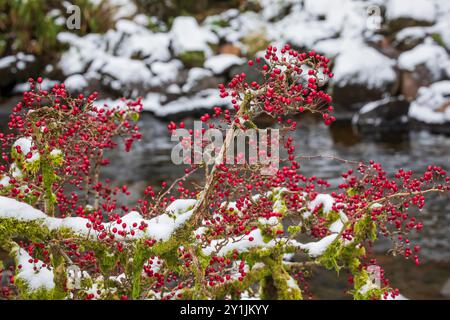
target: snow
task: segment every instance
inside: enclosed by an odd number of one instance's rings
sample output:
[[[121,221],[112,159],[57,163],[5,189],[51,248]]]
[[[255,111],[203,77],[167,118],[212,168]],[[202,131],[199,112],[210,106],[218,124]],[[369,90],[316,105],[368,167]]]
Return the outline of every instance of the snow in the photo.
[[[212,240],[209,246],[203,249],[204,254],[209,255],[213,254],[218,248],[217,255],[219,256],[223,256],[232,251],[236,250],[239,252],[243,252],[247,251],[252,248],[272,247],[277,243],[273,240],[268,242],[264,242],[260,229],[255,229],[248,234],[240,237],[233,237],[226,239],[218,239]],[[252,241],[248,240],[253,237]]]
[[[134,22],[126,20],[119,20],[116,25],[117,33],[123,34],[124,38],[118,48],[117,55],[131,58],[134,56],[140,56],[145,58],[146,62],[161,61],[168,61],[171,57],[169,49],[170,39],[169,35],[166,33],[154,33],[150,30]]]
[[[335,75],[332,81],[342,87],[351,84],[357,84],[366,85],[370,88],[381,88],[388,83],[394,82],[397,76],[394,68],[395,64],[395,60],[391,59],[377,51],[376,49],[369,47],[363,43],[359,43],[354,41],[343,43],[343,49],[336,59],[333,71]]]
[[[10,177],[6,176],[2,176],[4,177],[0,178],[0,186],[4,187],[8,187],[10,183]]]
[[[445,73],[445,70],[448,65],[449,61],[449,56],[444,48],[436,44],[434,44],[432,40],[428,38],[424,43],[417,46],[413,49],[403,53],[399,56],[398,61],[398,65],[400,69],[401,69],[413,72],[418,65],[425,65],[430,72],[432,77],[434,81],[441,79]]]
[[[386,97],[380,100],[368,103],[362,107],[359,111],[359,114],[364,114],[368,113],[389,102],[391,98],[390,97]]]
[[[320,205],[322,205],[322,209],[325,214],[331,211],[335,200],[334,199],[331,195],[325,194],[318,194],[315,199],[310,202],[308,206],[308,210],[314,211],[314,209]]]
[[[214,44],[218,42],[218,38],[215,34],[208,30],[199,26],[195,18],[186,16],[178,16],[173,21],[172,27],[170,31],[170,35],[172,40],[172,46],[176,55],[179,55],[185,52],[193,52],[197,51],[204,52],[206,56],[210,56],[212,52],[207,43],[212,43]]]
[[[395,35],[395,39],[399,42],[404,41],[407,39],[421,39],[425,38],[428,34],[428,28],[424,27],[410,27],[401,30]]]
[[[382,297],[382,300],[410,300],[401,294],[396,295],[398,296],[392,297],[390,293],[387,297],[387,298]]]
[[[80,74],[74,74],[70,76],[64,81],[64,83],[66,88],[69,92],[74,91],[80,91],[87,87],[88,83],[84,76]]]
[[[18,220],[27,221],[42,219],[46,219],[47,216],[39,210],[35,209],[29,205],[7,197],[0,196],[0,218],[14,218]]]
[[[151,85],[155,87],[160,86],[163,84],[173,82],[177,80],[179,72],[183,65],[181,61],[175,59],[168,62],[158,62],[160,61],[155,62],[151,65],[151,69],[155,76],[149,79]]]
[[[287,282],[288,288],[292,290],[300,290],[298,286],[297,282],[294,278],[290,277],[289,278]]]
[[[153,93],[148,94],[143,100],[143,110],[149,111],[153,113],[157,116],[164,117],[173,114],[197,110],[210,109],[215,106],[222,105],[229,105],[229,102],[220,98],[218,91],[215,89],[205,89],[190,97],[184,96],[178,99],[163,105],[161,103],[161,95]]]
[[[0,69],[10,68],[16,61],[16,57],[11,55],[9,56],[7,56],[0,58]]]
[[[29,289],[32,291],[39,289],[43,289],[50,290],[54,288],[53,275],[53,271],[49,268],[43,266],[44,262],[38,260],[37,264],[33,262],[31,263],[28,261],[33,258],[28,254],[26,250],[18,247],[16,250],[16,256],[18,265],[21,265],[21,267],[16,275],[17,278],[24,280],[27,284]],[[32,269],[36,266],[36,270]]]
[[[210,70],[202,68],[194,67],[189,70],[186,82],[185,83],[182,88],[183,92],[188,92],[199,82],[205,78],[210,77],[214,74],[210,71]]]
[[[204,64],[204,67],[211,69],[215,74],[221,74],[233,66],[238,65],[242,65],[245,61],[244,59],[232,54],[221,54],[217,55],[207,59]]]
[[[26,155],[30,152],[33,145],[33,142],[31,137],[23,137],[25,138],[20,138],[15,141],[13,145],[13,148],[20,147],[21,150],[24,155]]]
[[[408,0],[408,3],[406,5],[404,0],[388,0],[386,11],[388,20],[394,20],[404,18],[427,22],[431,23],[435,21],[437,12],[436,7],[434,1],[426,0]]]
[[[88,0],[95,5],[99,5],[103,2],[105,2],[108,7],[113,9],[114,14],[113,15],[113,19],[115,20],[127,17],[131,17],[137,13],[137,8],[133,1],[127,0],[106,0],[108,1],[100,0]]]
[[[443,124],[450,121],[450,107],[443,109],[441,108],[450,103],[450,80],[433,83],[430,87],[423,87],[419,89],[417,98],[411,104],[408,115],[410,118],[429,124]]]
[[[148,226],[144,231],[136,230],[135,236],[127,235],[128,238],[134,238],[149,237],[156,240],[168,240],[175,230],[181,226],[189,219],[193,212],[192,208],[197,201],[193,199],[178,199],[171,203],[167,208],[167,212],[149,220],[144,219],[138,212],[133,211],[121,217],[122,223],[127,223],[126,231],[131,231],[132,224],[136,222],[139,225],[143,220]],[[84,235],[89,234],[93,237],[95,232],[87,228],[88,219],[78,217],[58,218],[50,217],[41,211],[36,209],[29,205],[10,198],[0,196],[0,218],[12,218],[21,221],[31,221],[36,220],[40,222],[51,230],[66,228],[77,234]],[[104,231],[119,225],[115,222],[111,223],[103,223]]]
[[[327,236],[326,236],[320,240],[315,242],[311,242],[304,244],[300,244],[299,246],[300,248],[308,251],[309,256],[313,257],[317,257],[323,254],[331,243],[336,239],[338,235],[337,233],[334,233]]]
[[[70,48],[63,54],[58,64],[59,67],[66,76],[77,73],[83,73],[87,67],[87,64],[94,60],[99,54],[98,44],[101,39],[100,35],[94,34],[90,34],[83,37],[78,37],[77,35],[67,32],[62,32],[58,34],[57,38],[60,42],[69,44]]]
[[[99,71],[103,74],[108,75],[119,81],[116,88],[115,84],[112,89],[120,89],[122,85],[126,85],[130,86],[137,85],[145,85],[148,80],[152,78],[152,74],[143,61],[137,60],[132,60],[125,57],[110,56],[106,56],[102,59],[99,59],[94,61],[90,68],[93,71]]]

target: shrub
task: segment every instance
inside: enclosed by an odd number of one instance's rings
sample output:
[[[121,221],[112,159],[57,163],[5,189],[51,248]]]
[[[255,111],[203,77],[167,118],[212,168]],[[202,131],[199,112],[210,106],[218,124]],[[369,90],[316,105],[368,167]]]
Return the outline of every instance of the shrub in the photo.
[[[335,189],[326,181],[315,176],[305,177],[300,170],[301,156],[296,154],[293,138],[288,134],[298,126],[293,116],[308,111],[320,115],[327,126],[334,121],[331,96],[320,89],[332,75],[328,67],[329,59],[313,52],[299,53],[286,46],[281,49],[269,46],[265,56],[266,64],[259,58],[247,62],[262,72],[262,83],[247,83],[245,74],[236,75],[228,84],[219,86],[220,96],[231,101],[234,110],[214,108],[213,113],[202,115],[203,128],[189,131],[197,137],[208,128],[228,129],[224,143],[216,154],[216,161],[209,165],[205,162],[187,167],[185,175],[169,184],[164,182],[160,189],[149,186],[134,208],[123,207],[117,201],[118,192],[129,194],[126,186],[113,187],[99,180],[99,169],[108,162],[104,157],[104,150],[116,147],[116,138],[123,138],[128,151],[132,142],[141,137],[134,124],[141,102],[128,102],[122,108],[94,107],[95,96],[71,98],[63,86],[55,86],[51,92],[41,91],[38,83],[31,81],[31,91],[24,94],[24,101],[15,107],[9,125],[16,132],[0,135],[5,165],[1,166],[0,229],[0,246],[15,258],[15,276],[3,291],[7,297],[61,299],[239,299],[246,295],[269,299],[300,299],[308,292],[303,285],[311,267],[317,266],[348,273],[353,287],[348,291],[356,299],[377,299],[398,295],[398,290],[391,288],[381,268],[379,285],[372,284],[375,261],[368,250],[379,237],[391,238],[394,243],[393,252],[419,263],[419,247],[413,245],[407,235],[411,231],[423,228],[413,209],[422,208],[427,193],[448,193],[450,180],[442,168],[431,165],[422,176],[401,169],[391,177],[375,162],[355,163],[341,159],[351,167],[342,176],[343,182]],[[281,138],[286,157],[273,175],[262,175],[263,164],[234,164],[225,161],[225,155],[237,131],[258,127],[253,120],[263,113],[274,119],[283,134]],[[205,172],[205,184],[200,188],[188,188],[186,182],[194,172]],[[207,138],[193,139],[183,139],[186,149],[206,146]],[[172,122],[168,125],[169,133],[186,125]],[[293,253],[299,257],[295,263],[287,260]],[[264,150],[257,149],[259,157]]]

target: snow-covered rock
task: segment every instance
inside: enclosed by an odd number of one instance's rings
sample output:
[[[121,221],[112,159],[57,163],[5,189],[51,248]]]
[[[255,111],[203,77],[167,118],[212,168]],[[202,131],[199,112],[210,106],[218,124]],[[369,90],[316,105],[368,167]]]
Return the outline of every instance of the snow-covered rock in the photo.
[[[183,96],[178,99],[172,101],[165,104],[161,104],[161,95],[150,93],[142,100],[144,110],[149,111],[160,117],[165,117],[174,114],[209,109],[215,106],[226,106],[230,104],[224,99],[220,98],[218,91],[215,89],[205,89],[191,96]]]
[[[409,117],[420,122],[427,124],[436,124],[440,125],[450,123],[450,81],[441,81],[433,84],[429,87],[423,87],[419,89],[419,94],[416,100],[412,102],[409,112]]]
[[[218,42],[217,36],[206,28],[200,27],[195,18],[186,16],[179,16],[174,19],[170,33],[173,49],[176,55],[179,55],[188,52],[203,52],[207,58],[212,52],[208,44],[209,43],[214,44]]]
[[[217,84],[224,81],[222,78],[215,77],[211,70],[203,68],[194,67],[189,70],[186,81],[182,87],[183,92],[188,93],[192,92],[196,92],[217,86]]]
[[[74,74],[70,76],[64,81],[64,82],[66,89],[70,91],[71,92],[79,92],[86,88],[89,84],[85,77],[83,75],[79,74]]]
[[[221,54],[214,56],[206,60],[204,64],[205,67],[211,70],[216,74],[222,74],[226,71],[230,69],[232,67],[236,65],[242,65],[245,61],[244,59],[231,54]]]
[[[427,41],[411,50],[401,54],[398,59],[398,65],[400,69],[412,72],[414,72],[418,66],[422,65],[426,67],[429,72],[430,80],[435,81],[441,80],[448,74],[450,74],[450,61],[449,56],[444,48],[434,43],[431,39],[427,39]]]
[[[331,82],[333,90],[333,100],[340,106],[347,109],[359,108],[361,104],[380,99],[394,90],[397,84],[397,74],[395,70],[395,61],[363,43],[359,43],[350,41],[342,45],[342,50],[335,60],[335,65],[333,69],[335,76]]]
[[[403,125],[408,122],[408,118],[409,102],[403,97],[396,98],[386,97],[385,98],[365,104],[352,119],[352,123],[359,126],[370,127],[376,127],[385,126],[390,128]]]
[[[386,12],[386,19],[389,32],[394,33],[407,27],[420,26],[430,26],[436,21],[438,12],[435,1],[433,0],[412,0],[407,2],[400,0],[385,0]]]
[[[339,86],[343,86],[351,84],[359,84],[366,85],[369,89],[386,87],[386,85],[394,82],[396,78],[396,74],[394,68],[395,64],[395,60],[391,59],[377,51],[377,50],[362,43],[348,42],[336,59],[333,71],[335,75],[332,82]]]
[[[406,19],[410,19],[415,20],[420,22],[424,22],[431,23],[435,21],[437,13],[436,8],[434,1],[424,0],[408,0],[406,4],[404,0],[388,0],[386,9],[387,15],[388,20]]]

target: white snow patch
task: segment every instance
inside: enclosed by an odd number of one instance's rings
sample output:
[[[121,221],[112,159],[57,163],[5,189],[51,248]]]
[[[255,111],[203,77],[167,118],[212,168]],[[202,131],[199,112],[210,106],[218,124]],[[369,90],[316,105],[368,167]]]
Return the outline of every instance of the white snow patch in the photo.
[[[445,108],[444,110],[439,109],[450,102],[450,80],[433,83],[430,87],[423,87],[419,89],[418,96],[415,101],[412,102],[408,113],[409,117],[428,124],[443,124],[450,121],[450,107]]]
[[[50,290],[54,288],[53,273],[52,269],[47,269],[47,267],[43,267],[43,262],[39,260],[35,264],[33,260],[32,264],[28,261],[33,258],[29,255],[27,251],[21,248],[17,248],[16,255],[18,265],[21,265],[21,270],[20,268],[16,276],[17,277],[23,280],[27,283],[29,289],[32,291],[39,289],[43,289]],[[36,270],[33,268],[36,267]]]
[[[434,81],[441,79],[445,73],[446,69],[449,65],[449,57],[445,49],[442,47],[433,43],[430,39],[426,39],[425,43],[421,44],[417,46],[413,49],[403,53],[399,56],[398,61],[399,68],[405,70],[413,72],[418,65],[425,65],[429,71],[430,71]]]
[[[351,84],[357,84],[366,85],[370,88],[381,88],[387,84],[395,81],[397,76],[394,69],[395,61],[382,54],[376,50],[362,43],[358,43],[356,40],[345,44],[343,50],[336,59],[333,71],[335,76],[331,81],[341,86],[345,86]]]
[[[337,233],[334,233],[327,236],[316,242],[312,242],[304,244],[299,244],[299,247],[308,251],[308,254],[312,257],[317,257],[323,254],[331,243],[336,239],[338,235]]]
[[[208,43],[217,43],[218,39],[216,35],[210,31],[199,26],[195,18],[186,16],[179,16],[174,19],[170,33],[172,41],[172,46],[176,55],[186,52],[193,52],[197,51],[204,52],[205,56],[209,56],[213,53],[209,47]]]
[[[88,82],[83,75],[79,74],[75,74],[70,76],[64,81],[65,86],[68,91],[80,91],[87,87],[88,86]]]
[[[211,69],[215,74],[221,74],[233,66],[238,65],[242,65],[245,61],[245,59],[244,59],[232,54],[220,54],[218,55],[217,55],[207,59],[204,64],[204,67]]]

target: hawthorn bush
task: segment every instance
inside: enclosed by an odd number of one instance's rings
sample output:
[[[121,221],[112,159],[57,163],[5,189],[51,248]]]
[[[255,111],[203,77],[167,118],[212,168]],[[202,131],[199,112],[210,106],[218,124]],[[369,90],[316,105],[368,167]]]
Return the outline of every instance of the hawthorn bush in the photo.
[[[261,82],[246,82],[246,74],[238,74],[226,85],[219,85],[220,97],[231,100],[232,110],[217,108],[201,117],[203,128],[188,132],[200,138],[206,129],[215,128],[226,132],[225,142],[216,152],[215,161],[189,165],[183,176],[170,183],[165,182],[158,188],[149,186],[132,209],[119,200],[130,193],[125,186],[111,186],[109,181],[100,181],[100,169],[109,163],[104,151],[118,146],[121,140],[129,152],[133,142],[141,137],[136,124],[141,106],[140,100],[124,102],[120,107],[95,106],[96,95],[71,97],[61,83],[48,92],[40,89],[40,80],[30,79],[30,91],[24,94],[23,101],[15,106],[9,122],[10,133],[0,135],[3,162],[0,168],[0,247],[14,259],[14,264],[2,266],[9,282],[2,286],[2,297],[10,299],[238,299],[250,297],[265,299],[301,299],[309,296],[307,281],[313,267],[318,266],[349,274],[349,293],[356,299],[380,299],[398,296],[398,290],[390,286],[381,268],[378,283],[374,282],[373,270],[377,265],[369,250],[378,237],[391,238],[393,245],[392,253],[403,256],[419,264],[419,248],[409,240],[408,234],[423,227],[416,213],[423,207],[427,193],[449,193],[449,178],[442,168],[430,165],[422,176],[402,169],[390,176],[374,161],[356,163],[336,158],[349,166],[337,188],[317,176],[307,177],[301,173],[301,161],[307,160],[297,153],[290,133],[297,128],[296,117],[306,112],[319,114],[327,126],[334,121],[332,99],[322,88],[332,76],[327,58],[314,52],[300,53],[286,45],[280,49],[269,46],[263,59],[257,58],[247,63],[262,72]],[[265,164],[227,163],[225,156],[237,131],[262,126],[261,117],[281,131],[282,156],[279,167],[270,175],[262,174]],[[205,172],[204,186],[188,188],[187,183],[194,172]],[[187,150],[195,145],[201,149],[209,144],[206,138],[182,140]],[[169,133],[185,126],[184,122],[168,124]],[[260,157],[264,151],[256,147]],[[238,153],[235,160],[243,159]]]

